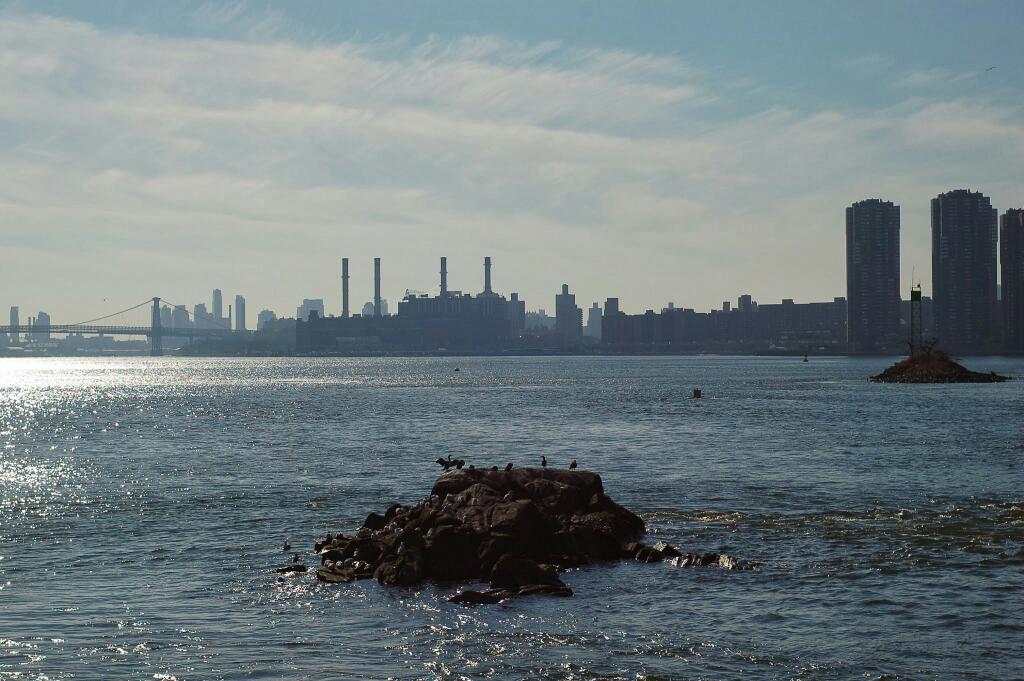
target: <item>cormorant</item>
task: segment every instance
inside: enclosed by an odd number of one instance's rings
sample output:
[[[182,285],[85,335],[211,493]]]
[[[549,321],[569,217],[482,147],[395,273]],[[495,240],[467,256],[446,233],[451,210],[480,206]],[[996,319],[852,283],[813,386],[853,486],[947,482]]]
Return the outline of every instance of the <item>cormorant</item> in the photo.
[[[455,466],[457,469],[461,469],[465,466],[465,461],[460,459],[455,462]]]
[[[291,546],[287,539],[284,541],[283,551],[286,552],[290,551],[291,547]]]
[[[506,465],[505,470],[507,472],[512,470],[513,466],[513,465],[511,462]]]
[[[492,466],[491,469],[493,471],[497,471],[498,469],[498,467],[496,466]]]
[[[541,466],[545,468],[546,468],[547,464],[546,456],[542,455]]]
[[[575,470],[577,467],[577,462],[574,458],[570,463],[569,468],[571,470]]]

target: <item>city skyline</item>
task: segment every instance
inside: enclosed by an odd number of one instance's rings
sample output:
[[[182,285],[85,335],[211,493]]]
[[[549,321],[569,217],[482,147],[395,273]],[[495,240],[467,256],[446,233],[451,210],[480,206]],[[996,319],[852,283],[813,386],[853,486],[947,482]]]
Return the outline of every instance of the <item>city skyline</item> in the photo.
[[[568,281],[581,302],[619,296],[626,310],[658,309],[667,300],[704,310],[745,291],[765,300],[819,300],[844,295],[842,206],[879,195],[902,206],[901,291],[907,291],[912,270],[930,294],[930,197],[964,185],[984,192],[1000,211],[1019,206],[1024,154],[1022,56],[995,46],[1010,43],[1023,11],[1019,5],[981,3],[973,12],[883,13],[872,3],[828,11],[807,3],[748,8],[738,23],[727,11],[683,3],[631,8],[632,19],[646,26],[643,40],[614,31],[624,10],[610,5],[543,7],[522,14],[494,6],[446,8],[429,18],[379,9],[272,8],[262,3],[186,3],[178,19],[118,1],[97,6],[45,1],[3,7],[0,30],[12,60],[4,75],[6,129],[0,158],[11,181],[0,192],[6,265],[0,270],[0,302],[66,319],[109,311],[102,301],[125,291],[189,301],[206,300],[210,283],[244,293],[257,309],[290,310],[305,297],[322,297],[328,310],[340,309],[336,258],[352,258],[352,300],[368,301],[366,261],[385,253],[390,271],[382,296],[395,302],[406,287],[434,291],[434,256],[451,257],[453,288],[475,282],[478,253],[495,257],[495,288],[516,289],[532,306],[550,308],[550,290]],[[767,34],[788,27],[815,27],[800,34],[817,58],[762,57]],[[727,24],[736,38],[728,51],[707,38]],[[553,18],[580,27],[571,39],[552,35]],[[941,47],[953,34],[972,48],[951,54]],[[787,268],[796,254],[809,264]]]

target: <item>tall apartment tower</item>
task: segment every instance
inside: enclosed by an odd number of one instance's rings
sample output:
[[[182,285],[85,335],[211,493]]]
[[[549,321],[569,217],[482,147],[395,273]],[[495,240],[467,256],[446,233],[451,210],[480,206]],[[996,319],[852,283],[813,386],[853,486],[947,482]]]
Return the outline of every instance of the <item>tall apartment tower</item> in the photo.
[[[868,199],[851,204],[846,210],[847,335],[848,351],[852,353],[873,352],[899,345],[900,293],[900,206],[878,199]]]
[[[235,318],[235,331],[246,331],[246,325],[245,298],[241,295],[236,295],[235,300],[234,312]]]
[[[582,309],[575,304],[575,295],[570,293],[568,285],[563,283],[561,293],[556,295],[556,321],[555,328],[558,335],[566,341],[578,341],[582,336]]]
[[[20,311],[18,306],[11,306],[9,313],[9,324],[15,327],[20,326]],[[12,331],[9,338],[12,343],[18,343],[20,339],[20,334],[16,331]]]
[[[1004,351],[1014,354],[1024,354],[1024,209],[1009,209],[1000,217],[1000,258],[1002,282],[1002,320],[1004,335]]]
[[[932,243],[932,270],[935,325],[939,347],[953,353],[981,353],[994,348],[996,335],[997,275],[997,214],[988,196],[964,189],[958,189],[940,195],[931,201]]]
[[[219,322],[223,317],[223,304],[222,291],[219,289],[214,289],[212,293],[212,315]]]

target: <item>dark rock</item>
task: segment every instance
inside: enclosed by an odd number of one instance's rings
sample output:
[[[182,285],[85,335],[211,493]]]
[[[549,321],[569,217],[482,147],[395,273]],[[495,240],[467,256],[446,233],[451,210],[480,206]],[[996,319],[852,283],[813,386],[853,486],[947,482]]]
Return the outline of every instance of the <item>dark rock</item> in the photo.
[[[494,602],[517,595],[541,594],[567,596],[573,593],[558,576],[557,569],[629,556],[651,562],[668,558],[685,565],[719,561],[718,554],[692,554],[684,556],[663,541],[650,548],[638,542],[647,529],[641,519],[606,496],[600,476],[586,471],[537,468],[514,468],[510,470],[459,468],[449,470],[438,477],[429,497],[410,507],[392,503],[383,515],[372,512],[354,536],[330,535],[316,545],[322,563],[316,578],[326,582],[346,582],[373,577],[383,585],[410,586],[431,578],[439,582],[490,579],[492,588],[483,592],[468,590],[454,596],[452,602],[469,603]],[[721,565],[730,569],[741,569],[742,561],[727,560]]]
[[[375,531],[383,529],[387,523],[386,517],[372,511],[367,517],[362,526],[372,531]]]
[[[870,377],[870,381],[884,383],[987,383],[1008,381],[1008,377],[997,375],[993,372],[983,373],[970,371],[955,361],[945,352],[931,347],[910,356],[875,376]]]
[[[514,596],[515,592],[499,589],[491,589],[483,592],[474,590],[467,589],[457,593],[449,598],[449,602],[468,605],[479,604],[493,604]]]
[[[340,582],[345,583],[350,582],[356,579],[356,575],[355,570],[343,568],[333,568],[322,567],[316,571],[317,580],[325,582]]]
[[[665,558],[673,558],[683,555],[680,551],[673,547],[665,541],[659,541],[654,544],[653,549],[660,552]]]
[[[505,554],[495,564],[490,575],[491,588],[498,588],[519,589],[526,586],[535,585],[542,585],[565,587],[564,583],[560,580],[555,569],[550,566],[542,565],[533,560],[520,555],[512,554]]]
[[[288,565],[288,566],[281,567],[274,569],[275,573],[285,574],[304,573],[308,570],[307,566],[299,564]]]
[[[636,561],[647,563],[659,562],[665,559],[665,555],[654,547],[644,546],[639,548],[634,556]]]
[[[479,558],[482,536],[468,528],[454,525],[445,525],[438,528],[426,542],[426,559],[429,575],[438,581],[459,581],[481,576]]]
[[[564,597],[573,596],[572,590],[564,584],[560,586],[554,585],[539,584],[537,585],[531,585],[523,587],[516,592],[516,596],[541,595],[548,595]]]

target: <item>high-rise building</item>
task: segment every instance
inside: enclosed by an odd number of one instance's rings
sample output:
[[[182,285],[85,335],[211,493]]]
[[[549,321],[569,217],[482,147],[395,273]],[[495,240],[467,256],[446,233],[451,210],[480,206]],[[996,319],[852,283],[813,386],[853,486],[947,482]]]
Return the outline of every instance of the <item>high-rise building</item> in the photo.
[[[18,306],[11,306],[9,313],[9,326],[16,327],[20,325],[20,312]],[[19,333],[13,330],[10,335],[10,342],[15,344],[19,342]]]
[[[600,340],[601,336],[601,328],[602,312],[598,303],[594,302],[588,310],[588,314],[586,324],[584,331],[584,336]]]
[[[1009,209],[1000,218],[1000,257],[1002,284],[1001,289],[1002,322],[1004,334],[1004,348],[1007,353],[1024,354],[1024,209]]]
[[[570,293],[568,285],[563,283],[561,293],[556,295],[556,321],[555,328],[556,332],[564,341],[578,341],[582,336],[582,309],[575,304],[575,295]]]
[[[50,331],[51,319],[47,312],[40,311],[36,317],[32,329],[33,333],[33,337],[36,342],[50,340]]]
[[[246,331],[246,324],[245,298],[241,295],[235,295],[235,302],[234,312],[235,318],[235,331]]]
[[[219,322],[223,317],[223,304],[222,291],[219,289],[214,289],[212,293],[212,314]]]
[[[853,353],[868,352],[897,347],[900,324],[900,206],[878,199],[867,199],[853,204],[846,209],[846,251],[848,351]]]
[[[979,353],[994,349],[996,332],[995,322],[997,299],[997,212],[991,205],[990,199],[979,192],[960,189],[941,194],[931,201],[933,291],[936,331],[939,347],[954,353]]]
[[[264,309],[258,314],[257,321],[257,331],[262,330],[267,324],[277,320],[276,314],[272,311],[268,309]]]
[[[176,330],[188,329],[192,327],[186,307],[183,305],[176,305],[171,313],[170,322],[170,327]]]
[[[194,306],[193,313],[193,324],[195,328],[202,328],[206,329],[214,326],[210,315],[204,303],[199,303]]]
[[[296,320],[308,321],[311,312],[315,311],[320,318],[325,317],[325,305],[323,299],[304,299],[302,305],[297,308],[296,313]]]
[[[171,309],[165,305],[161,305],[159,313],[160,317],[160,324],[163,329],[169,329],[172,327],[171,318]]]

